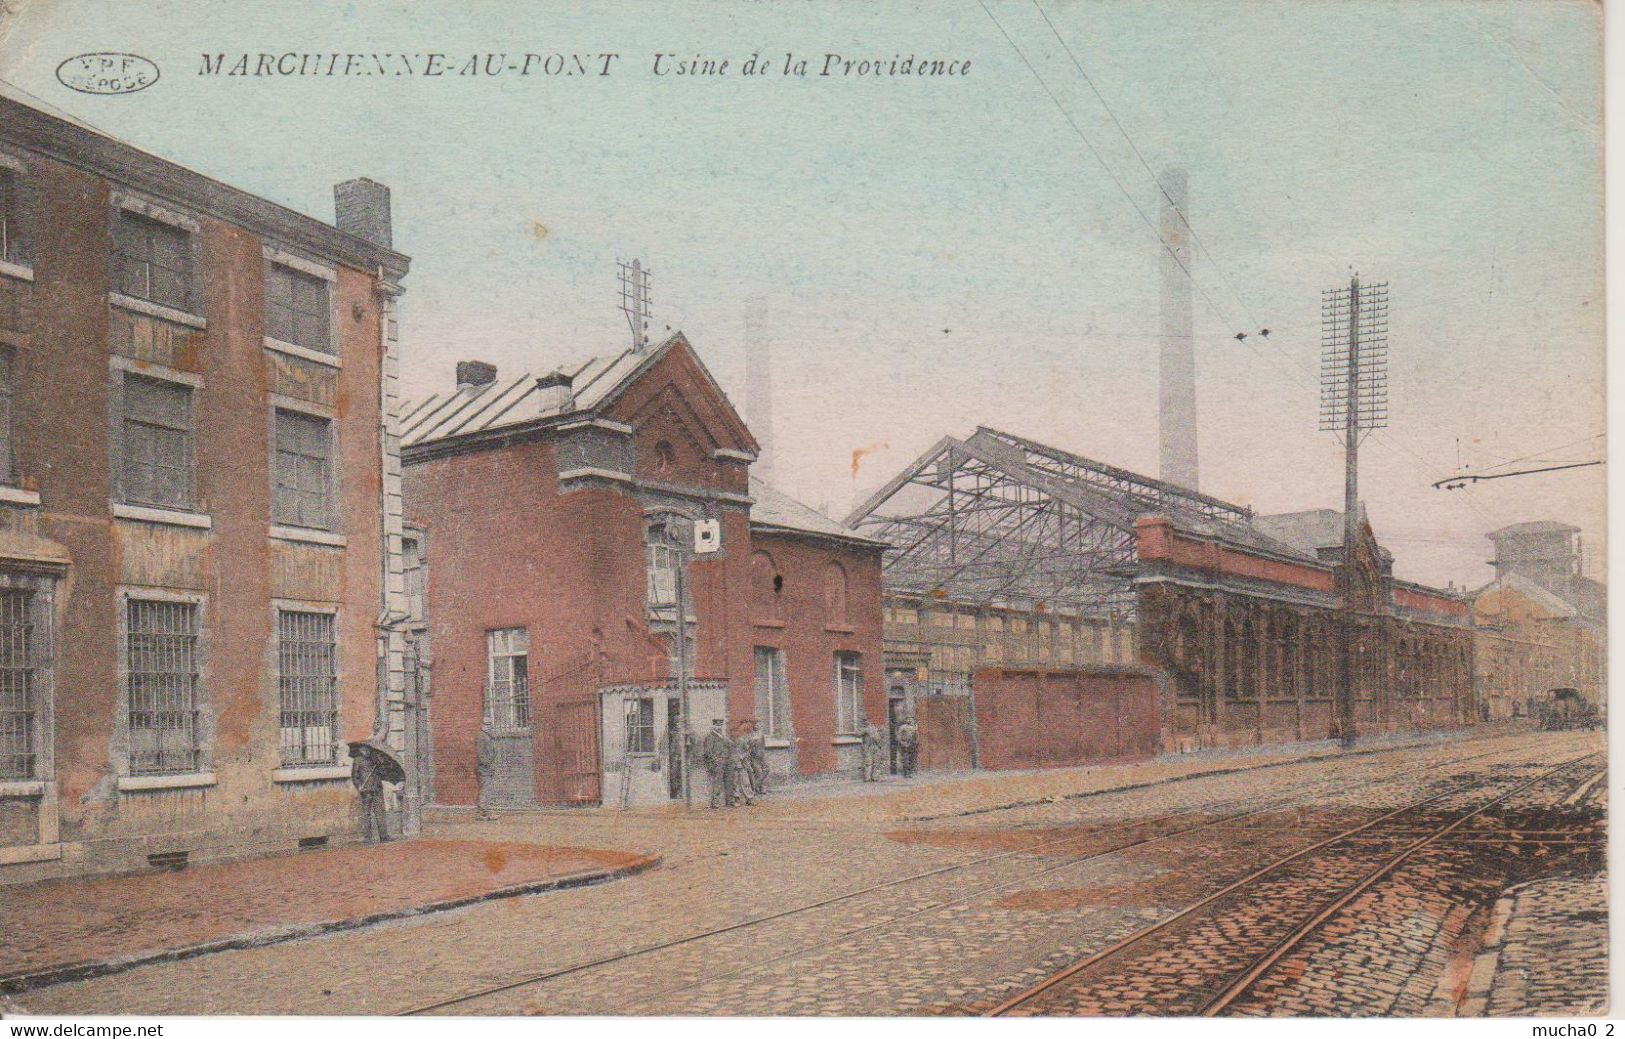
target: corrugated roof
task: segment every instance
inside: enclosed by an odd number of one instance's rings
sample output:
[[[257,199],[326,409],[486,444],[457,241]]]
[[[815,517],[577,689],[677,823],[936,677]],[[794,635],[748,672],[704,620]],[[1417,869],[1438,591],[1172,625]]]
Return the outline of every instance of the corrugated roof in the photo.
[[[754,499],[750,515],[752,525],[776,528],[851,541],[879,547],[887,547],[886,542],[863,535],[835,520],[799,502],[756,477],[751,477],[749,481],[750,496]]]
[[[481,432],[579,413],[590,413],[665,351],[677,339],[675,335],[655,348],[639,354],[629,349],[617,354],[592,357],[543,372],[528,371],[516,377],[500,377],[488,385],[462,388],[407,404],[403,410],[402,447],[409,447],[435,440]],[[563,408],[552,402],[545,406],[536,380],[557,370],[572,377],[573,407]]]
[[[1505,535],[1517,535],[1555,533],[1570,533],[1577,532],[1580,528],[1554,521],[1547,520],[1526,522],[1510,525],[1491,532],[1486,536],[1492,540]]]

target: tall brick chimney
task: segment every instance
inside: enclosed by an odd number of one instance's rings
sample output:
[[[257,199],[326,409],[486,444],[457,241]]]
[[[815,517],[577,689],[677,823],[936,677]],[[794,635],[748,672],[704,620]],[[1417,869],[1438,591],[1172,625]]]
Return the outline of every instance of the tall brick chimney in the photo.
[[[393,248],[390,191],[388,187],[363,176],[337,184],[334,189],[336,224],[338,229],[366,240],[384,248]]]

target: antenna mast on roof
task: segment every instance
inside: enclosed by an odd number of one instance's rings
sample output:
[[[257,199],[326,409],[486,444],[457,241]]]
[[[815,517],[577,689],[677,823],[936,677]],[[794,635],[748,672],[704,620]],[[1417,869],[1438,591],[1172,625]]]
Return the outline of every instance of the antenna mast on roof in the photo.
[[[632,349],[639,354],[649,346],[648,330],[650,315],[649,270],[642,267],[638,259],[630,261],[618,261],[621,292],[621,309],[627,318],[632,335]]]

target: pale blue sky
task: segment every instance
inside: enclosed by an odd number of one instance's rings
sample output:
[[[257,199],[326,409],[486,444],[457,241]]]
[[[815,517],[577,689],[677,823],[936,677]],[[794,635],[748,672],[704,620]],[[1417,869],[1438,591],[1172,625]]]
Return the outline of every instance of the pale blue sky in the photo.
[[[418,393],[447,384],[460,357],[535,368],[622,346],[614,259],[637,255],[653,268],[657,325],[684,329],[742,408],[744,301],[762,299],[775,329],[777,477],[786,490],[837,513],[943,435],[992,424],[1140,471],[1154,472],[1158,242],[975,0],[906,4],[718,2],[618,4],[160,3],[9,0],[17,10],[0,46],[0,75],[68,112],[146,149],[328,220],[331,183],[360,173],[394,189],[397,246],[415,259],[402,314],[408,387]],[[1601,9],[1584,2],[1069,2],[1043,6],[1152,168],[1178,161],[1190,171],[1191,219],[1206,250],[1194,264],[1203,489],[1269,512],[1341,505],[1339,445],[1315,429],[1319,291],[1360,272],[1392,283],[1392,427],[1366,450],[1364,498],[1403,575],[1430,581],[1481,582],[1491,527],[1541,517],[1577,522],[1599,548],[1604,535],[1601,469],[1493,482],[1467,494],[1429,488],[1461,459],[1480,466],[1517,457],[1592,459],[1602,431]],[[609,78],[200,78],[203,52],[444,52],[620,52]],[[1156,187],[1029,0],[987,3],[1133,198],[1155,222]],[[824,53],[971,59],[965,78],[921,80],[654,77],[654,53],[782,60],[785,50],[818,61]],[[97,50],[136,51],[161,65],[163,80],[137,95],[93,98],[63,89],[52,73],[66,56]],[[1275,334],[1242,347],[1228,336],[1263,324]],[[853,481],[850,452],[880,444]]]

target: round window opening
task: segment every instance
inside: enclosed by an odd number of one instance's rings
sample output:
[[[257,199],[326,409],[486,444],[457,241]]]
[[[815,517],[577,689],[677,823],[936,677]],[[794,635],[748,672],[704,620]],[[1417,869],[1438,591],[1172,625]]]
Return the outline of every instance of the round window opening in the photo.
[[[666,441],[660,441],[655,448],[655,468],[658,473],[664,475],[670,474],[675,466],[675,453],[671,444]]]

